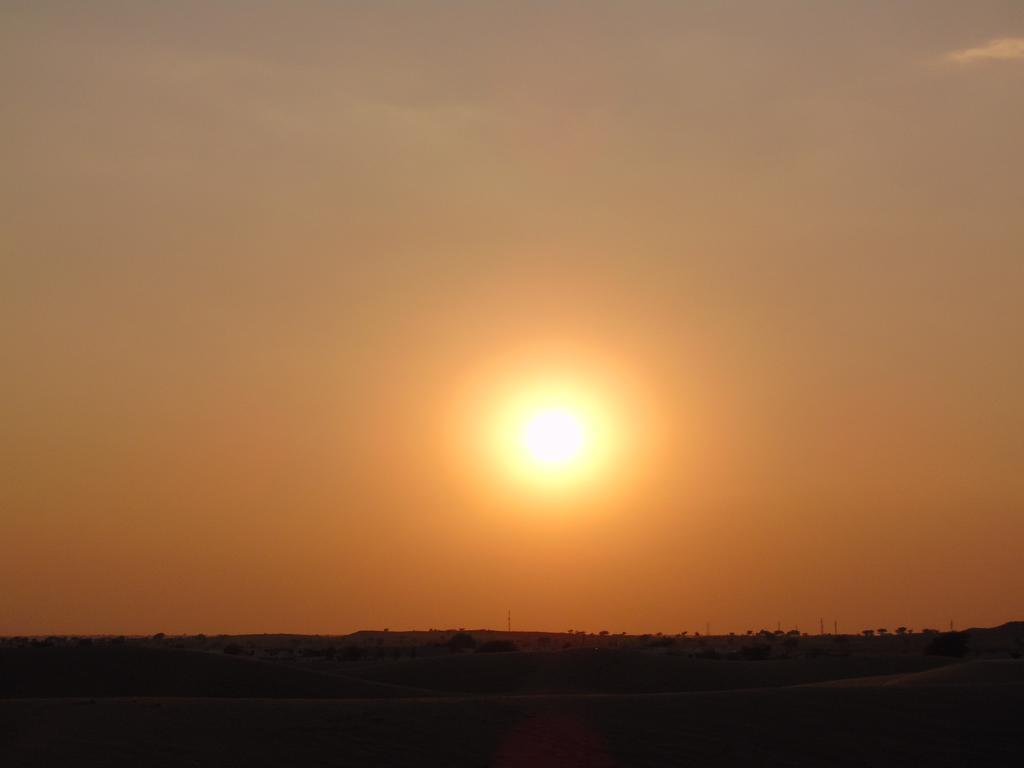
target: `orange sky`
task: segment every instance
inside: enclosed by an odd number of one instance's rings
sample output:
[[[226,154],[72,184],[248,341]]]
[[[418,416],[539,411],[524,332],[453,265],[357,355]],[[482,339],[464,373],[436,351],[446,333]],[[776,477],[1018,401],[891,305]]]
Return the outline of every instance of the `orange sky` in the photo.
[[[507,608],[520,628],[629,631],[734,630],[840,622],[840,628],[990,624],[1024,616],[1024,354],[1024,215],[1024,12],[1018,2],[657,2],[179,3],[159,9],[110,0],[88,3],[6,2],[0,16],[4,183],[0,184],[0,451],[0,633],[341,632],[362,628],[501,627]],[[571,490],[552,495],[505,471],[480,438],[518,394],[557,379],[593,402],[607,424],[608,460]]]

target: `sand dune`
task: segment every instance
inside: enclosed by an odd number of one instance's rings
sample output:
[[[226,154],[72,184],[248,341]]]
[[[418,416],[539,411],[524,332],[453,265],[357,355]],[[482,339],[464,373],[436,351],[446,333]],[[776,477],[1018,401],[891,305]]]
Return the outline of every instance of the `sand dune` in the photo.
[[[832,680],[819,684],[825,687],[902,687],[1024,685],[1024,661],[1008,659],[1001,660],[979,660],[952,664],[941,667],[908,674],[897,674],[851,679]]]
[[[253,660],[208,653],[127,646],[98,646],[63,648],[9,648],[0,650],[0,697],[59,697],[148,696],[310,698],[386,698],[423,695],[427,692],[359,679],[327,675]]]
[[[478,654],[336,666],[328,673],[301,667],[208,653],[129,646],[102,646],[79,648],[13,648],[0,650],[0,697],[119,696],[186,696],[306,698],[384,698],[471,694],[653,693],[764,688],[883,676],[887,682],[916,673],[934,673],[949,660],[924,657],[848,657],[757,661],[753,662],[693,659],[681,656],[630,651],[586,650],[534,653]]]
[[[366,665],[349,674],[371,681],[451,693],[643,693],[728,690],[785,686],[848,678],[921,672],[948,664],[950,659],[918,656],[884,657],[825,657],[813,659],[784,659],[759,661],[705,660],[672,655],[629,651],[580,649],[554,652],[462,655]]]
[[[1024,710],[1024,686],[917,688],[781,688],[768,690],[645,695],[507,696],[374,700],[188,699],[0,700],[0,746],[7,765],[28,768],[53,765],[96,766],[247,766],[440,766],[623,767],[776,765],[797,766],[995,766],[1016,765],[1024,751],[1024,732],[1019,727],[1019,712]]]
[[[220,654],[130,646],[7,648],[0,655],[0,750],[5,766],[264,766],[296,765],[397,766],[649,766],[816,765],[943,766],[1016,764],[1024,750],[1018,715],[1024,704],[1024,661],[958,661],[924,656],[803,658],[758,661],[704,660],[669,654],[619,650],[465,655],[336,665],[341,675]]]

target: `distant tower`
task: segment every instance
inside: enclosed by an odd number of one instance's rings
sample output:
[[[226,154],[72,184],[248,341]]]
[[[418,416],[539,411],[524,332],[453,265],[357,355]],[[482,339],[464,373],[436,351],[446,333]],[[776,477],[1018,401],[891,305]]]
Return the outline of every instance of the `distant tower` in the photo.
[[[507,616],[507,631],[511,633],[511,613],[510,609],[508,609]]]
[[[819,624],[820,628],[819,633],[820,635],[824,635],[824,632],[823,617],[819,617]]]
[[[834,620],[834,634],[838,636],[838,624],[837,620]]]

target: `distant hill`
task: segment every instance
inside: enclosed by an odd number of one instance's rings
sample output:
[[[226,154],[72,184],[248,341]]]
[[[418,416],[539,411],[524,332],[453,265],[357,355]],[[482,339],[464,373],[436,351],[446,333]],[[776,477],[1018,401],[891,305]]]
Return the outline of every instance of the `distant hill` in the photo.
[[[996,627],[988,628],[972,628],[966,631],[969,635],[969,647],[973,652],[985,654],[1009,654],[1024,655],[1024,621],[1012,621]]]

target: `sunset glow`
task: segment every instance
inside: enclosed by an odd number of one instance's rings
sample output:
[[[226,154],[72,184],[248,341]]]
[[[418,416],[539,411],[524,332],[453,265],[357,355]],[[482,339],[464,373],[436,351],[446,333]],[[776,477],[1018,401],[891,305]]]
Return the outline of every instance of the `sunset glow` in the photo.
[[[0,5],[0,78],[5,84],[0,290],[2,480],[0,490],[0,635],[315,632],[504,625],[508,608],[523,627],[669,633],[712,625],[719,633],[782,626],[898,627],[991,626],[1019,615],[1024,585],[1024,356],[1024,216],[1020,216],[1024,153],[1024,19],[1020,2],[631,2],[627,3],[71,2],[37,0]]]

